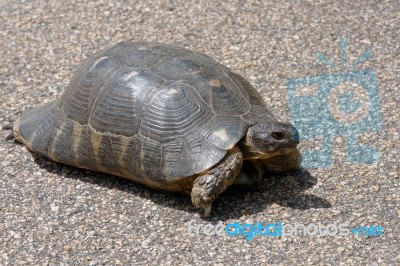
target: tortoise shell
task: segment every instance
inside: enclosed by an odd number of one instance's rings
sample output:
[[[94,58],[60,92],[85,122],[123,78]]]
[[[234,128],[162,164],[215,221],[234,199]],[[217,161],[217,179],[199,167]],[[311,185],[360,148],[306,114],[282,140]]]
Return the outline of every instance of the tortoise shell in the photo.
[[[105,172],[125,177],[156,188],[168,188],[168,183],[191,176],[206,170],[218,163],[238,141],[245,136],[249,126],[261,122],[276,121],[265,105],[260,95],[249,82],[239,75],[205,55],[176,46],[154,43],[123,42],[90,57],[79,65],[69,85],[59,99],[24,112],[13,126],[17,139],[26,144],[29,149],[59,162],[83,168]]]

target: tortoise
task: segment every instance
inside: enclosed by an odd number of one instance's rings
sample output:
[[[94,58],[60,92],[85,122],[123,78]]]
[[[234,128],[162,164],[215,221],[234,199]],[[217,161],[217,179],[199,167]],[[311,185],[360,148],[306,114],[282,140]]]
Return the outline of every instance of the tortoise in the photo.
[[[297,130],[290,124],[280,123],[267,108],[260,94],[245,78],[207,56],[178,46],[157,43],[125,41],[92,55],[78,66],[67,88],[58,99],[24,111],[12,125],[12,137],[32,151],[61,163],[124,177],[158,190],[169,191],[178,191],[190,197],[195,207],[202,209],[205,216],[209,215],[213,202],[231,185],[251,185],[259,181],[266,172],[275,173],[298,169],[300,161],[300,154],[297,148],[299,137]]]

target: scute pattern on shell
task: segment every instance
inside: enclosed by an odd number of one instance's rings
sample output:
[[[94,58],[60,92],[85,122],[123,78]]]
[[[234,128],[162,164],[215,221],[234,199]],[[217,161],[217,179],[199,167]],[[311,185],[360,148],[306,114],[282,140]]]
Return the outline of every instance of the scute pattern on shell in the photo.
[[[36,108],[29,115],[38,123],[44,125],[41,130],[46,137],[38,138],[42,132],[30,132],[28,126],[31,122],[22,116],[20,121],[21,137],[27,142],[27,146],[57,161],[85,168],[102,171],[127,177],[156,188],[165,188],[167,183],[187,177],[206,170],[219,162],[225,155],[246,133],[249,126],[257,122],[275,120],[272,115],[266,108],[258,92],[242,77],[207,56],[174,46],[155,43],[145,43],[123,42],[90,57],[79,66],[68,87],[57,101]]]

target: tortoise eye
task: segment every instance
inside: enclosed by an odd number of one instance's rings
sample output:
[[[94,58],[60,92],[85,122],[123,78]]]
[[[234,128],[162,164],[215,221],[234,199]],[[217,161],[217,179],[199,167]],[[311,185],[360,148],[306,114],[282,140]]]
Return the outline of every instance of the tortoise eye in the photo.
[[[284,139],[285,135],[283,132],[272,132],[271,135],[274,139],[279,140],[280,140]]]

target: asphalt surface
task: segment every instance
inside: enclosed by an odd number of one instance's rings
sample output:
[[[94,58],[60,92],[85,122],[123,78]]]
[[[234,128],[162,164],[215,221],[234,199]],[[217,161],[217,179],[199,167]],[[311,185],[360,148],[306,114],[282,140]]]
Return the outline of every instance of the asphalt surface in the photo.
[[[286,81],[291,78],[320,75],[347,71],[342,69],[333,69],[317,60],[315,54],[321,52],[334,63],[340,65],[339,43],[342,37],[348,41],[347,60],[354,63],[364,51],[371,49],[373,56],[356,67],[363,69],[372,69],[376,76],[382,126],[380,131],[359,133],[359,142],[377,147],[382,155],[374,164],[352,163],[346,160],[346,138],[339,135],[332,140],[333,164],[327,168],[309,168],[288,174],[267,177],[256,187],[228,189],[214,205],[210,218],[201,218],[188,197],[161,193],[121,178],[62,165],[32,154],[23,146],[4,140],[9,132],[0,133],[0,265],[297,265],[400,265],[400,232],[399,139],[400,8],[397,1],[297,1],[288,2],[243,0],[226,2],[208,1],[9,1],[0,0],[0,124],[8,123],[26,108],[57,98],[66,86],[73,70],[87,56],[123,40],[154,41],[179,45],[207,54],[248,78],[261,93],[272,112],[283,121],[291,121]],[[187,233],[191,219],[195,225],[241,223],[311,224],[349,224],[350,228],[361,226],[379,226],[384,229],[381,236],[329,235],[274,237],[258,235],[248,241],[245,236],[208,236],[201,232],[198,236]]]

